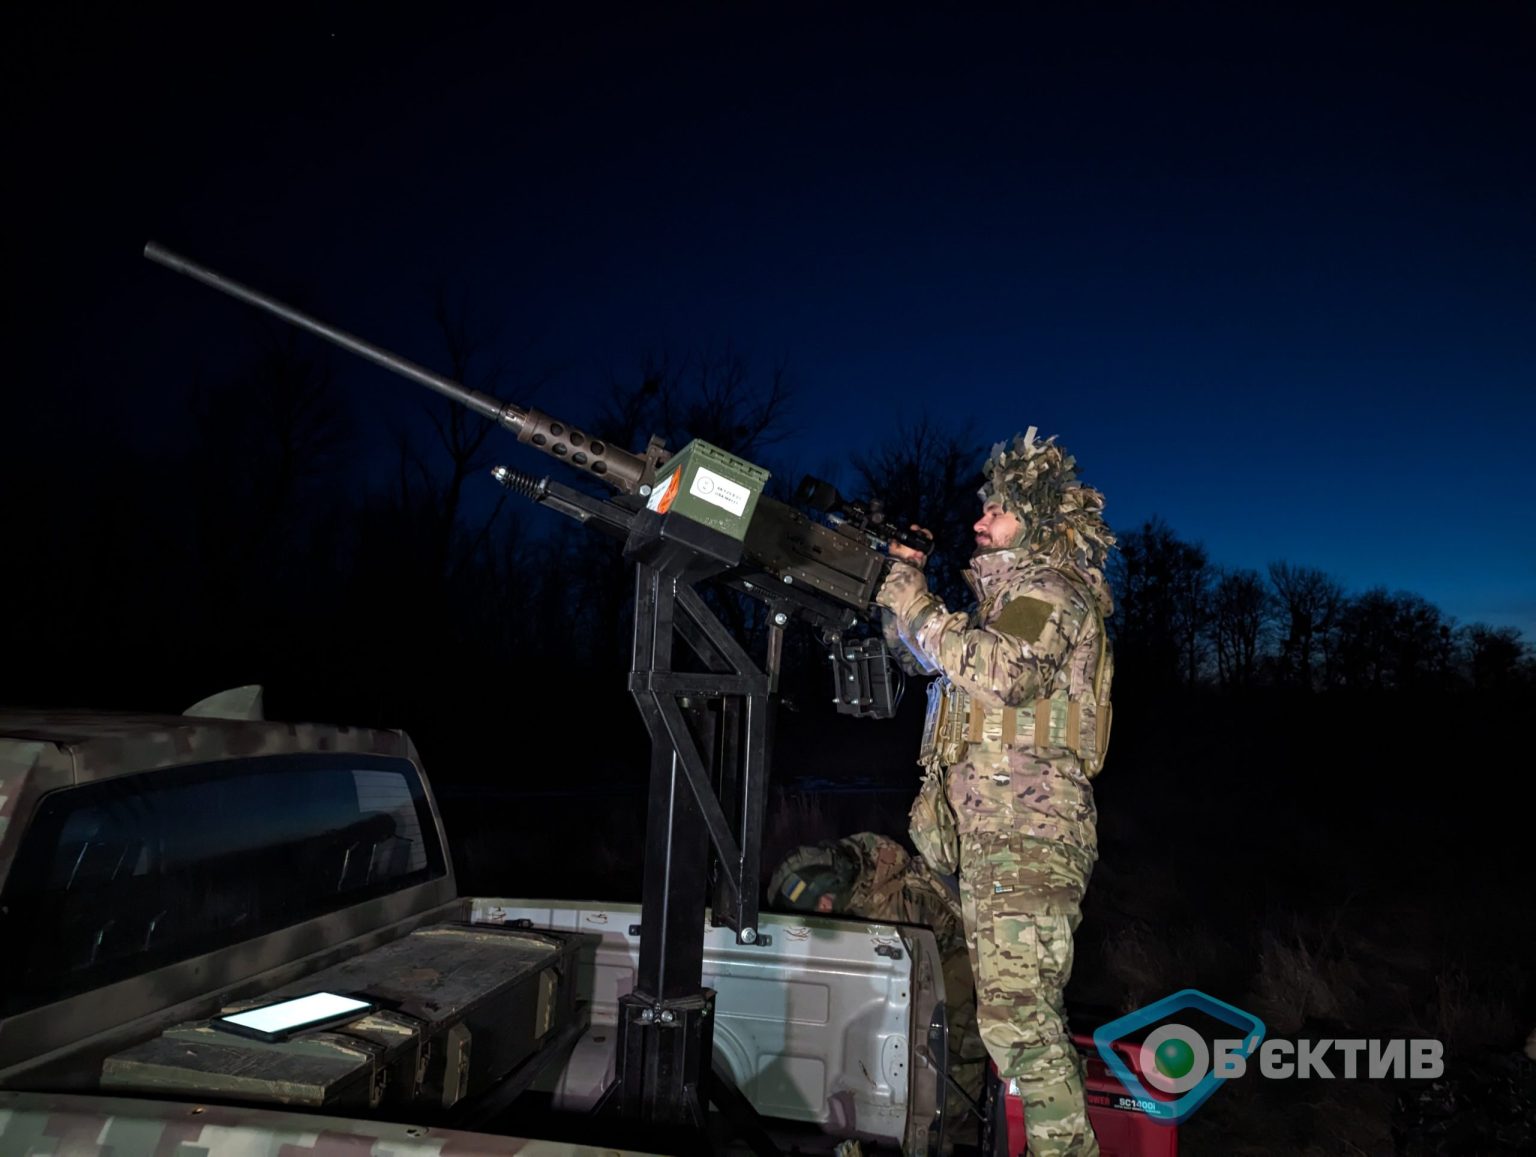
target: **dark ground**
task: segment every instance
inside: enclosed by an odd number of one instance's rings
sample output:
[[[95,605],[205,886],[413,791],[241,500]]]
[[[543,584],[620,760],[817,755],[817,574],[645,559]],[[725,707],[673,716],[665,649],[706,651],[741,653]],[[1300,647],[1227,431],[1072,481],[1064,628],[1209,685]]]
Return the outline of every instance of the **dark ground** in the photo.
[[[1112,753],[1097,783],[1102,855],[1090,885],[1068,999],[1078,1029],[1190,986],[1258,1014],[1272,1038],[1433,1038],[1445,1042],[1447,1071],[1440,1081],[1273,1081],[1253,1075],[1222,1089],[1180,1129],[1181,1152],[1189,1154],[1508,1154],[1536,1152],[1536,1065],[1520,1051],[1536,1020],[1534,874],[1517,733],[1490,722],[1519,718],[1522,705],[1447,700],[1423,705],[1389,699],[1280,698],[1277,693],[1253,701],[1191,697],[1150,710],[1120,707]],[[567,761],[558,793],[482,787],[461,794],[437,771],[464,892],[483,894],[638,900],[643,834],[643,771],[635,766],[631,782],[610,758],[604,774],[586,779]],[[764,876],[789,847],[866,828],[904,837],[921,703],[909,703],[893,722],[782,718],[763,841]]]

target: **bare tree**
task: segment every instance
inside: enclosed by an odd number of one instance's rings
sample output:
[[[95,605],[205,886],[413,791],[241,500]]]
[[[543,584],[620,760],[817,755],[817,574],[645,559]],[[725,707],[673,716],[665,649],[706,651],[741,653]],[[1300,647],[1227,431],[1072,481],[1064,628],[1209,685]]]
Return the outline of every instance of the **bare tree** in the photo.
[[[496,423],[451,400],[424,393],[417,400],[435,437],[432,451],[424,450],[410,430],[397,429],[397,502],[415,526],[420,543],[424,571],[450,578],[461,573],[467,563],[488,548],[490,537],[505,506],[506,495],[499,492],[493,507],[470,526],[463,525],[465,489],[471,479],[486,472],[493,462],[488,442]],[[455,290],[442,278],[430,288],[430,312],[443,345],[448,376],[466,387],[500,398],[509,372],[507,362],[496,354],[501,331],[463,289]],[[520,396],[525,400],[544,383],[535,380],[520,387]]]
[[[317,520],[341,503],[351,427],[335,383],[328,353],[291,328],[265,325],[250,367],[223,386],[194,390],[188,400],[194,429],[187,464],[190,495],[198,510],[199,541],[210,591],[236,594],[258,574],[271,576],[284,566],[300,564]]]
[[[955,610],[970,599],[961,575],[973,552],[974,538],[971,528],[980,512],[977,498],[985,452],[971,424],[957,430],[944,429],[926,414],[914,424],[900,426],[893,439],[867,455],[855,455],[852,460],[862,493],[852,496],[869,503],[879,500],[889,520],[902,525],[913,522],[934,532],[935,548],[927,567],[930,585]]]
[[[1155,683],[1193,685],[1203,676],[1206,655],[1207,625],[1210,616],[1212,572],[1204,546],[1179,539],[1161,519],[1154,518],[1137,530],[1120,536],[1118,548],[1110,558],[1110,578],[1119,608],[1111,622],[1122,672]]]
[[[1282,635],[1277,659],[1282,680],[1293,685],[1315,690],[1322,681],[1332,631],[1345,600],[1342,587],[1320,570],[1275,561],[1268,568],[1270,582],[1278,601]]]
[[[1339,639],[1338,672],[1344,686],[1375,690],[1439,689],[1448,681],[1455,655],[1453,624],[1441,611],[1418,595],[1406,592],[1390,593],[1378,586],[1347,602],[1339,615],[1338,630]]]
[[[1493,627],[1483,623],[1474,623],[1462,630],[1462,644],[1466,656],[1468,676],[1473,688],[1481,692],[1503,692],[1519,687],[1528,678],[1532,657],[1531,649],[1515,627]]]
[[[592,432],[612,443],[638,451],[650,436],[660,436],[672,451],[697,438],[751,461],[788,435],[787,410],[793,394],[785,367],[780,363],[768,370],[765,381],[754,377],[749,361],[729,344],[722,353],[700,352],[681,357],[665,352],[651,352],[642,358],[639,383],[614,379]]]
[[[1210,625],[1219,681],[1225,687],[1244,687],[1251,684],[1255,675],[1262,642],[1274,619],[1274,600],[1258,572],[1250,569],[1220,570],[1212,593]]]

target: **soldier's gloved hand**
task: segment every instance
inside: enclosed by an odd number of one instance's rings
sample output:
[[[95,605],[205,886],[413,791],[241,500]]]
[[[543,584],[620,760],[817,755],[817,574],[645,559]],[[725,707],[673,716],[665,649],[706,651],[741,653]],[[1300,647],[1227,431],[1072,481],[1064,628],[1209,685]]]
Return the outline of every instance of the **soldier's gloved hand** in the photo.
[[[888,610],[908,631],[913,630],[939,606],[939,600],[928,588],[926,577],[921,570],[910,564],[898,560],[892,562],[889,572],[875,596],[876,604]]]
[[[887,552],[891,557],[911,564],[919,569],[923,568],[927,560],[927,553],[892,540],[887,547]],[[931,542],[933,538],[932,532],[914,522],[909,529],[924,536]]]

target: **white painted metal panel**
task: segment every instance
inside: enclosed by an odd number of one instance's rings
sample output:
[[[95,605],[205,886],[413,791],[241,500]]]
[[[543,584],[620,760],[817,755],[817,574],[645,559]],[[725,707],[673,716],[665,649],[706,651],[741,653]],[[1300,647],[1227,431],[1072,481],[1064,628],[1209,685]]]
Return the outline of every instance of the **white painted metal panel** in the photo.
[[[762,913],[759,944],[739,945],[730,929],[704,926],[703,983],[716,991],[715,1053],[760,1114],[818,1124],[835,1135],[880,1138],[900,1145],[908,1133],[908,1105],[915,1067],[931,1081],[932,1074],[913,1063],[913,1040],[925,1040],[926,1020],[915,1030],[912,936],[932,937],[922,930],[796,914]],[[557,1101],[572,1109],[587,1109],[612,1079],[618,998],[631,990],[638,965],[640,905],[575,902],[474,899],[471,919],[485,924],[527,920],[535,927],[600,933],[602,938],[595,952],[584,956],[578,996],[592,1001],[591,1027],[558,1081]]]

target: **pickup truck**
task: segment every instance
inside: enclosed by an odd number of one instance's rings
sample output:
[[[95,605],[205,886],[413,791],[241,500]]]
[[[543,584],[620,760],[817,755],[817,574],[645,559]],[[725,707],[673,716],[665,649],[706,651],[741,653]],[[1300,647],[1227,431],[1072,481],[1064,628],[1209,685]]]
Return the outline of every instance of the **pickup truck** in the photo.
[[[625,1134],[598,1103],[613,1074],[616,1000],[634,983],[639,906],[458,894],[443,822],[414,744],[403,731],[265,720],[249,694],[214,696],[181,715],[149,716],[98,712],[0,711],[0,1154],[547,1154],[621,1151]],[[757,944],[741,945],[728,930],[704,926],[705,984],[716,990],[715,1060],[751,1104],[773,1142],[810,1153],[856,1139],[866,1152],[937,1152],[943,1104],[942,972],[928,929],[764,912]],[[280,1018],[320,993],[363,1010],[312,1022]]]

